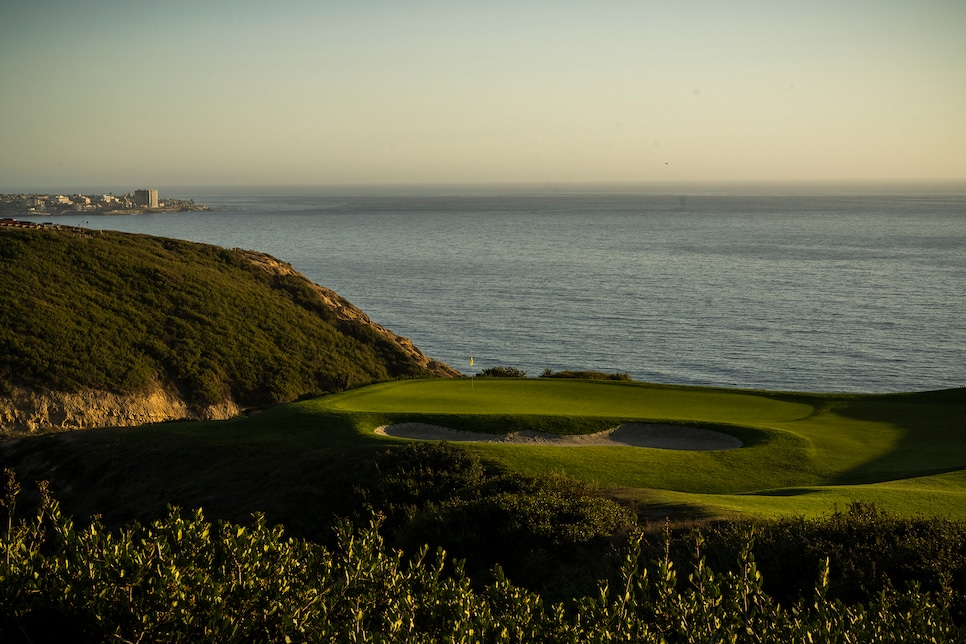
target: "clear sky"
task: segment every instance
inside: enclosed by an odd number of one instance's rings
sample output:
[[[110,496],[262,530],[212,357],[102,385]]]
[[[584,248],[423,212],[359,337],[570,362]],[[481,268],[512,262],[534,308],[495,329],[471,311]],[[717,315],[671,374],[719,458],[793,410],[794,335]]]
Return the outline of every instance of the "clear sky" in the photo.
[[[0,190],[20,187],[275,184],[658,181],[703,180],[792,181],[891,179],[966,179],[966,0],[856,0],[504,1],[470,2],[274,0],[11,0],[0,5]]]

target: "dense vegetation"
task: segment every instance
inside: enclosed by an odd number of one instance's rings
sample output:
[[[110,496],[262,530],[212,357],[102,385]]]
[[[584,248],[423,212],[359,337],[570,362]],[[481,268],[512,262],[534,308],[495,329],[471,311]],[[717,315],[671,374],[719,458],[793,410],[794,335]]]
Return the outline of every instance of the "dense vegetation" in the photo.
[[[177,389],[190,403],[217,403],[232,398],[244,407],[261,406],[392,378],[425,376],[429,373],[392,342],[364,324],[338,319],[333,309],[319,298],[309,283],[297,275],[272,274],[258,267],[238,251],[175,240],[117,233],[87,234],[70,231],[4,229],[0,235],[0,393],[12,385],[69,391],[91,388],[130,393],[158,383]]]
[[[684,642],[953,642],[966,636],[949,607],[950,590],[943,579],[935,593],[916,586],[897,590],[888,586],[867,600],[845,602],[833,596],[829,560],[812,567],[818,580],[803,598],[783,604],[766,590],[767,577],[757,563],[752,532],[743,532],[729,571],[711,567],[700,536],[691,561],[683,567],[671,558],[672,542],[665,539],[657,557],[649,560],[643,533],[634,532],[621,552],[620,567],[613,581],[600,580],[593,592],[558,604],[512,584],[495,568],[489,581],[478,583],[444,553],[423,548],[407,554],[389,547],[380,535],[378,518],[362,528],[340,521],[332,548],[286,537],[282,528],[269,526],[261,516],[248,526],[206,520],[200,510],[185,516],[174,508],[167,517],[147,525],[134,523],[109,532],[96,520],[79,529],[45,490],[37,512],[16,519],[16,482],[12,481],[4,501],[9,517],[0,539],[0,636],[4,641],[235,642],[586,642],[591,641]]]
[[[514,367],[502,366],[497,366],[484,369],[476,374],[479,377],[510,378],[521,378],[526,377],[526,371]]]
[[[701,531],[681,530],[672,541],[672,559],[683,563],[697,548],[708,554],[708,564],[717,570],[728,570],[747,543],[747,534],[754,533],[753,553],[765,579],[764,589],[785,606],[807,596],[817,581],[815,564],[829,558],[828,596],[849,604],[872,601],[879,594],[891,588],[908,593],[921,588],[942,596],[957,623],[966,623],[966,524],[933,517],[897,517],[866,504],[856,503],[843,510],[816,519],[806,520],[800,517],[785,517],[768,520],[745,520],[720,522]]]
[[[631,381],[630,375],[626,372],[606,373],[597,371],[579,370],[574,370],[554,371],[550,369],[545,369],[540,376],[542,378],[564,378],[594,380],[605,380],[622,381],[627,382]]]
[[[424,543],[465,561],[465,569],[475,580],[487,580],[491,568],[497,565],[511,582],[554,602],[593,594],[601,578],[618,584],[622,549],[634,532],[647,528],[649,534],[636,545],[645,560],[669,559],[678,569],[689,569],[698,551],[716,573],[736,573],[735,565],[749,550],[766,580],[762,587],[768,595],[786,607],[808,599],[816,584],[825,584],[827,597],[850,604],[869,603],[889,587],[905,592],[920,589],[942,594],[956,619],[966,624],[966,524],[935,518],[901,518],[862,503],[817,519],[794,517],[708,522],[699,528],[648,525],[594,488],[559,473],[529,476],[491,470],[473,453],[448,444],[413,444],[379,453],[351,476],[350,491],[341,494],[356,511],[350,514],[357,528],[367,527],[370,516],[382,516],[381,533],[391,545],[414,554]],[[824,580],[819,577],[825,560],[832,561]],[[688,590],[685,577],[678,589]]]
[[[348,508],[357,526],[364,526],[373,513],[383,518],[382,531],[392,545],[414,553],[424,544],[444,549],[453,556],[465,560],[467,572],[476,578],[486,578],[493,565],[500,565],[513,582],[557,600],[589,591],[599,578],[608,574],[615,545],[635,524],[635,515],[616,503],[599,496],[592,487],[557,472],[535,477],[487,469],[477,455],[449,445],[428,443],[382,451],[350,477],[351,492],[344,496],[352,503]]]
[[[545,369],[540,373],[540,378],[563,378],[589,380],[600,380],[631,381],[630,375],[626,372],[606,373],[598,371],[582,370],[573,370],[555,371],[551,369]],[[527,376],[527,372],[518,368],[510,366],[497,366],[484,369],[476,374],[479,377],[504,378],[523,378]]]

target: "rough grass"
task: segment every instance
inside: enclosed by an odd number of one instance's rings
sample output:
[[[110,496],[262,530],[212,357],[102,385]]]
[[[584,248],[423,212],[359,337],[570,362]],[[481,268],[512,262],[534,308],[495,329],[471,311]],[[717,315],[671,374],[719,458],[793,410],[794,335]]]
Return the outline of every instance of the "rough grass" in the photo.
[[[14,386],[60,391],[103,390],[134,393],[160,385],[180,392],[190,403],[218,403],[232,400],[247,408],[290,402],[303,397],[399,377],[425,377],[430,374],[397,345],[362,323],[339,319],[335,307],[322,301],[308,281],[295,275],[271,274],[252,262],[248,253],[178,240],[110,232],[95,235],[65,231],[3,229],[0,238],[0,394]]]

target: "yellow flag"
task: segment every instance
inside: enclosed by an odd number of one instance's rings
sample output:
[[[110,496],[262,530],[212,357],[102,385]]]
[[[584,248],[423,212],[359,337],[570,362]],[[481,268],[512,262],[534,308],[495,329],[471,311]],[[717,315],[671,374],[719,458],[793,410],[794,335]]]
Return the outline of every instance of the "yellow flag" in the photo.
[[[474,361],[473,357],[469,357],[469,366],[473,366],[474,365]]]

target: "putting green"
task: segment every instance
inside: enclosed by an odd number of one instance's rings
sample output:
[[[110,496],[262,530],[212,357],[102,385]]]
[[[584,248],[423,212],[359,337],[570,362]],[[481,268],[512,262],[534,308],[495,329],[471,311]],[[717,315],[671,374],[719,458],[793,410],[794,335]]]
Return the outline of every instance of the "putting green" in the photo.
[[[372,436],[375,425],[399,422],[425,422],[461,430],[500,432],[535,430],[567,434],[595,432],[626,422],[655,422],[698,426],[737,436],[745,445],[740,449],[711,452],[688,452],[635,447],[601,446],[574,448],[467,443],[467,448],[507,469],[535,473],[557,470],[651,503],[692,508],[708,514],[815,514],[842,507],[852,500],[874,501],[885,508],[909,514],[917,509],[966,519],[966,390],[875,396],[777,393],[667,386],[620,382],[540,379],[400,380],[359,389],[304,403],[319,412],[349,415],[362,435],[397,444],[404,439]]]
[[[333,398],[328,404],[329,408],[347,411],[393,412],[439,414],[512,414],[627,418],[736,424],[789,421],[807,417],[815,411],[810,404],[784,401],[767,396],[726,391],[647,386],[635,383],[540,379],[511,379],[445,380],[440,379],[391,382],[351,391]]]

